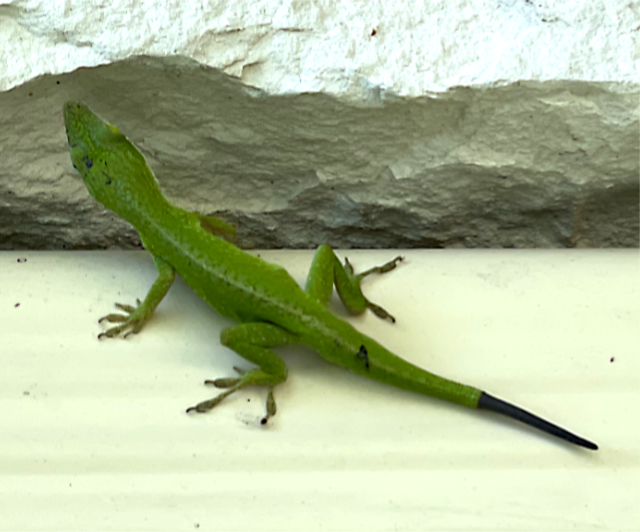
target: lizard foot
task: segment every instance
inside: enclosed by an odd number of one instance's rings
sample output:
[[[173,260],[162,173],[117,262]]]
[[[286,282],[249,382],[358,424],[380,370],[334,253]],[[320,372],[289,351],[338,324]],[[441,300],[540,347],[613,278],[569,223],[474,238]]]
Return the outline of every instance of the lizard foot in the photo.
[[[151,314],[146,309],[138,298],[136,307],[129,305],[116,303],[115,306],[126,314],[113,313],[103,317],[99,321],[99,323],[106,321],[110,323],[119,323],[121,324],[110,328],[98,335],[98,339],[105,337],[112,338],[121,334],[122,332],[127,331],[124,335],[124,339],[131,334],[136,334],[141,330]]]
[[[357,279],[358,284],[365,277],[371,274],[381,274],[386,273],[394,269],[398,263],[404,260],[404,256],[397,256],[395,258],[380,266],[374,267],[355,275],[353,267],[346,257],[345,260],[344,267],[349,277]],[[395,318],[382,307],[372,302],[365,297],[366,304],[369,309],[381,319],[387,319],[394,323],[396,322]]]
[[[235,392],[249,385],[261,385],[268,384],[273,378],[260,369],[255,369],[247,371],[234,367],[234,370],[241,376],[237,378],[221,378],[213,380],[206,380],[204,385],[209,385],[227,390],[210,399],[201,402],[187,409],[186,412],[206,413],[215,407],[224,399]],[[276,405],[273,393],[273,385],[270,384],[266,404],[266,414],[261,420],[261,424],[266,424],[269,418],[273,417],[276,413]]]

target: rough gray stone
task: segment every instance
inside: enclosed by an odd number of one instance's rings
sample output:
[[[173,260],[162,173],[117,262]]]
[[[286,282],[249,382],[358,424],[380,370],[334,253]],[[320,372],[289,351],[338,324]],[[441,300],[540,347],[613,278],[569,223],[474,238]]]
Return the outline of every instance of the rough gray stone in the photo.
[[[593,247],[638,245],[638,178],[639,170],[638,85],[627,83],[555,81],[453,88],[443,93],[401,97],[379,89],[371,89],[360,99],[340,99],[322,93],[270,95],[190,59],[137,57],[116,63],[55,76],[43,76],[0,95],[0,249],[104,248],[137,246],[140,240],[129,226],[94,202],[70,164],[60,109],[67,98],[85,102],[104,118],[118,126],[143,152],[169,198],[183,207],[219,216],[238,224],[241,246],[307,248],[326,242],[337,247]]]

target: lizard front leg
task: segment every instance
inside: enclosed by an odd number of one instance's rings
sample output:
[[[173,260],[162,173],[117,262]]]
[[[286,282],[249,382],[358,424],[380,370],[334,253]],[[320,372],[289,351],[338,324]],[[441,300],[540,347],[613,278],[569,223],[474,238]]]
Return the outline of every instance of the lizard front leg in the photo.
[[[160,257],[153,256],[154,263],[158,272],[158,276],[142,303],[138,298],[136,307],[120,303],[116,303],[116,307],[125,312],[125,314],[112,313],[100,319],[99,322],[106,321],[121,324],[110,328],[98,335],[99,339],[105,337],[111,338],[120,335],[122,332],[127,331],[124,338],[130,334],[136,334],[140,331],[151,316],[170,288],[175,278],[175,271],[171,265]]]

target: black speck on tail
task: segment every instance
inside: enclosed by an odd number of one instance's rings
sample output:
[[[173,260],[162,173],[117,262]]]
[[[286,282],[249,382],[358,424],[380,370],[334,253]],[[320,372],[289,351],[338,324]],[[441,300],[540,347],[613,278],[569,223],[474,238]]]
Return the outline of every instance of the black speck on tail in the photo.
[[[483,391],[477,405],[478,409],[483,409],[502,414],[545,432],[565,440],[569,442],[586,448],[592,450],[597,450],[598,446],[594,443],[580,437],[560,427],[545,420],[510,403],[503,401],[490,395]]]

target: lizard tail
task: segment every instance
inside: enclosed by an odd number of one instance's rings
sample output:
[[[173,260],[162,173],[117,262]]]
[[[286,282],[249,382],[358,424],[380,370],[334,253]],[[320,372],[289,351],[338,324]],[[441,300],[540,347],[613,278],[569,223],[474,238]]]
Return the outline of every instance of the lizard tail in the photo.
[[[597,450],[598,446],[594,443],[576,435],[525,410],[521,408],[492,396],[483,391],[477,403],[477,408],[492,411],[504,415],[572,443],[591,450]]]

